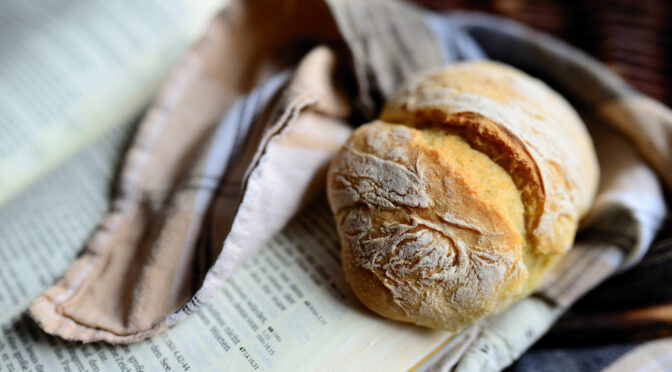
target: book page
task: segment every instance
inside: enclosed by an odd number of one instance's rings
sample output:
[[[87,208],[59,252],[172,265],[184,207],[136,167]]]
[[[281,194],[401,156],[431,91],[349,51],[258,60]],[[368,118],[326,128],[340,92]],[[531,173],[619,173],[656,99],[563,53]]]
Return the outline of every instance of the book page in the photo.
[[[132,122],[126,122],[115,128],[70,159],[62,166],[26,190],[19,196],[0,208],[0,310],[0,324],[21,313],[35,297],[60,277],[74,259],[109,208],[115,172],[121,159],[124,147],[128,141],[134,127]]]
[[[373,314],[360,305],[346,284],[340,268],[338,240],[331,214],[323,198],[314,203],[232,276],[214,300],[180,324],[157,336],[132,345],[75,344],[45,335],[25,316],[16,316],[3,324],[0,334],[0,365],[10,371],[24,369],[44,370],[139,371],[263,370],[401,370],[415,367],[428,355],[449,341],[449,333],[389,321]]]
[[[148,103],[171,67],[175,65],[188,46],[202,31],[210,19],[222,5],[222,0],[33,0],[0,2],[0,206],[19,193],[26,187],[112,127],[129,119]]]

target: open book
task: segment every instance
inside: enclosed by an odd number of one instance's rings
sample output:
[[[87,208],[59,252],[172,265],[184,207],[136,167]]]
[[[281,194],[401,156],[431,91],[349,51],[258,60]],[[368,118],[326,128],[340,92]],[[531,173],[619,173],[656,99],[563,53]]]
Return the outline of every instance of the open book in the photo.
[[[450,342],[450,334],[387,321],[365,310],[352,295],[341,275],[337,239],[331,215],[323,199],[318,199],[229,279],[214,300],[187,320],[156,337],[131,345],[75,344],[45,335],[22,312],[32,299],[64,272],[109,207],[110,190],[118,163],[133,128],[133,119],[151,99],[160,83],[221,4],[214,1],[52,1],[9,2],[0,6],[0,155],[0,363],[0,370],[145,370],[304,370],[329,369],[394,370],[422,368],[435,353]]]
[[[23,369],[50,370],[56,366],[66,370],[191,370],[195,371],[226,368],[230,370],[316,370],[324,368],[350,370],[403,370],[421,368],[434,353],[450,342],[449,334],[389,321],[372,314],[360,305],[348,288],[340,271],[338,240],[331,215],[323,198],[315,202],[232,276],[214,300],[188,319],[160,335],[132,345],[113,346],[102,344],[75,344],[45,335],[29,320],[19,315],[3,322],[0,338],[0,358],[9,370]],[[25,274],[25,282],[34,280]],[[45,257],[33,257],[37,262]]]
[[[134,116],[148,104],[165,76],[178,61],[190,43],[196,39],[221,5],[220,0],[151,0],[147,1],[61,0],[43,0],[26,2],[3,2],[0,6],[0,206],[97,137]]]

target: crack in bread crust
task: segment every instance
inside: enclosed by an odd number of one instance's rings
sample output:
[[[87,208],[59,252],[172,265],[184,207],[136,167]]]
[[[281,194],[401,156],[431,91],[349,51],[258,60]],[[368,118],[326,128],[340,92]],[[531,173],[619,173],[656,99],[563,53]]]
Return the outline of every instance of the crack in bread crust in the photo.
[[[461,112],[448,114],[444,111],[439,109],[428,109],[430,110],[413,112],[412,118],[404,117],[397,117],[393,114],[382,113],[381,120],[393,123],[404,122],[408,125],[419,129],[430,128],[439,128],[445,130],[447,134],[454,134],[460,136],[475,149],[484,153],[509,173],[521,194],[525,208],[526,231],[531,234],[539,224],[544,209],[545,197],[545,190],[540,170],[522,142],[504,127],[475,112]]]

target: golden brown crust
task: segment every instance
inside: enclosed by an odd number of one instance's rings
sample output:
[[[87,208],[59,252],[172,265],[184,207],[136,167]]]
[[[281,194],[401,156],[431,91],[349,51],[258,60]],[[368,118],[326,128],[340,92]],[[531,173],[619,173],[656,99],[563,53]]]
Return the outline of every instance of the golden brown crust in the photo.
[[[341,236],[343,265],[346,278],[356,295],[367,307],[388,318],[455,331],[477,318],[499,310],[534,288],[542,276],[571,244],[579,219],[591,203],[597,180],[597,167],[590,140],[578,117],[562,99],[548,88],[519,72],[493,63],[479,62],[463,64],[431,73],[408,84],[386,106],[379,121],[365,125],[356,130],[330,166],[327,185],[328,197]]]
[[[509,173],[520,192],[525,209],[525,219],[528,232],[533,231],[539,223],[543,210],[545,192],[539,170],[531,156],[518,138],[509,132],[502,126],[498,125],[481,114],[474,112],[467,112],[447,113],[440,109],[430,109],[413,112],[409,115],[401,116],[383,111],[380,120],[392,123],[404,123],[420,129],[438,126],[450,134],[456,134],[465,140],[473,148],[486,154],[495,162]]]

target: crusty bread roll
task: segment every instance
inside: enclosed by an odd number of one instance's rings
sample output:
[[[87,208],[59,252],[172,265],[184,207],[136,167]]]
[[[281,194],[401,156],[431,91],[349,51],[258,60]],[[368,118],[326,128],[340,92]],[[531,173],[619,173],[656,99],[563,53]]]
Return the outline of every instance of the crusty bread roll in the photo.
[[[590,137],[577,114],[562,97],[541,82],[513,68],[491,62],[467,62],[423,74],[405,85],[386,106],[378,120],[358,128],[333,160],[328,173],[327,187],[330,206],[335,215],[342,246],[342,262],[347,281],[358,298],[373,311],[388,318],[456,332],[477,318],[500,310],[538,286],[542,277],[572,244],[579,220],[591,205],[598,182],[598,165]]]

